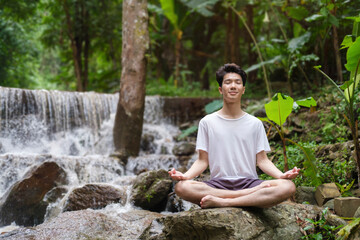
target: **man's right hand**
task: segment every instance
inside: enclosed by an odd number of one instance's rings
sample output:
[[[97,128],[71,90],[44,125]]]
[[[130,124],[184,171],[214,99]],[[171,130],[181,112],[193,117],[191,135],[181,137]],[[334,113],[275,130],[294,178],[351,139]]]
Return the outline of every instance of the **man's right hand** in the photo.
[[[184,174],[180,172],[175,170],[175,168],[171,169],[173,170],[168,171],[169,174],[172,179],[177,181],[186,180],[188,179],[184,176]]]

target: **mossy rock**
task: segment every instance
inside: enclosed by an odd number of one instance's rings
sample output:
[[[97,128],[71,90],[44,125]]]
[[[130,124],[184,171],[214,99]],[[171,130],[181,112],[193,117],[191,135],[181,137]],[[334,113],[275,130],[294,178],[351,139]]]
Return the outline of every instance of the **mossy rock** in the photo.
[[[172,181],[167,171],[160,169],[162,170],[151,171],[140,174],[136,179],[133,186],[131,197],[133,204],[146,210],[155,211],[159,212],[164,210],[166,206],[167,199],[172,187]]]

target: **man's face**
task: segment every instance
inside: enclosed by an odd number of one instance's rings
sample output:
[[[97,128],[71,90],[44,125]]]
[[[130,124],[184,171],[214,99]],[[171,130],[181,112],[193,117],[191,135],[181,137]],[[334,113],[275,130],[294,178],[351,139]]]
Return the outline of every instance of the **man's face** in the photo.
[[[241,96],[244,94],[245,90],[242,79],[240,75],[236,73],[228,73],[224,76],[222,86],[223,87],[219,87],[219,91],[223,96],[224,101],[231,102],[241,101]]]

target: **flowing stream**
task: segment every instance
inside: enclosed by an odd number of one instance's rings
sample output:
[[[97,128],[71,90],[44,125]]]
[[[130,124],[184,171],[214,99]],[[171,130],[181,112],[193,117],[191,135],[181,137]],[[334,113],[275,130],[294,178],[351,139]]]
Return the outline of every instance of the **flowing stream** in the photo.
[[[119,185],[126,184],[137,173],[143,170],[166,169],[179,166],[177,158],[172,155],[173,139],[181,131],[162,116],[162,99],[156,96],[146,97],[143,131],[143,136],[152,136],[151,146],[145,151],[141,151],[139,157],[129,159],[126,166],[121,165],[116,159],[110,156],[114,150],[112,133],[118,98],[118,94],[102,94],[91,92],[84,93],[38,90],[30,90],[0,87],[0,197],[33,166],[49,160],[57,162],[67,173],[69,180],[69,189],[89,183],[105,183]],[[124,207],[116,206],[117,211],[124,211],[133,207],[128,202]],[[61,208],[61,198],[56,205],[51,208]],[[111,207],[109,211],[115,211]]]

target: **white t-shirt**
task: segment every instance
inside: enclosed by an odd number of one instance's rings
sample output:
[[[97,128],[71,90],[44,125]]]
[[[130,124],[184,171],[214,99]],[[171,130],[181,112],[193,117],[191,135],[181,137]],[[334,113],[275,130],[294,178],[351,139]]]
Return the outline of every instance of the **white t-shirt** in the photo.
[[[258,178],[256,170],[256,154],[262,151],[269,152],[270,148],[264,127],[261,121],[255,117],[247,113],[238,119],[227,119],[219,115],[217,111],[206,116],[200,121],[198,131],[196,149],[206,151],[208,154],[209,166],[212,179],[221,177],[227,179],[250,178],[254,179]]]

